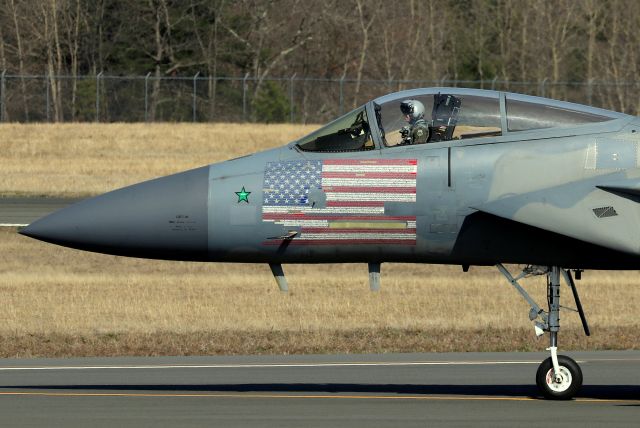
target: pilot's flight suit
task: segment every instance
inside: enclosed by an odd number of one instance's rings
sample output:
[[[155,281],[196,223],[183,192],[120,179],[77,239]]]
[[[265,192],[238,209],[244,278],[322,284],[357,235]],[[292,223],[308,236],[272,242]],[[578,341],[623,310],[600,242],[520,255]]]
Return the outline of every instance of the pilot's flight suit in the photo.
[[[414,122],[411,128],[410,132],[411,140],[411,144],[419,144],[426,143],[429,137],[429,129],[426,121],[422,118]]]

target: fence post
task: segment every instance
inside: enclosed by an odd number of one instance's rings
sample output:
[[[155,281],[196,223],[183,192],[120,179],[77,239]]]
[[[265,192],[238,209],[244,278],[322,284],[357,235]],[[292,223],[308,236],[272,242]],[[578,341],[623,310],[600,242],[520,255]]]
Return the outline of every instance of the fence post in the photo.
[[[548,80],[549,79],[545,78],[540,82],[539,92],[541,97],[545,97],[546,95],[546,84]]]
[[[342,115],[344,111],[344,83],[345,75],[343,74],[339,82],[339,115]]]
[[[196,94],[197,86],[196,88],[197,83],[197,79],[200,74],[200,72],[198,72],[194,75],[193,80],[193,117],[192,121],[196,123],[196,111],[197,113],[196,106]]]
[[[46,115],[46,122],[50,122],[50,92],[50,74],[47,72],[45,72],[45,89],[46,93],[45,100],[46,107],[45,105]]]
[[[210,122],[215,120],[216,96],[217,86],[217,78],[218,80],[217,74],[213,76],[208,76],[207,79],[208,88],[207,89],[207,97],[209,105],[207,117],[206,121]]]
[[[587,91],[588,105],[592,106],[593,87],[593,78],[589,78],[587,82]]]
[[[249,73],[247,72],[244,77],[243,80],[243,122],[246,122],[246,100],[247,86],[246,82],[248,77],[249,77]]]
[[[144,94],[144,121],[148,123],[148,81],[151,74],[151,72],[148,72],[144,79],[144,89],[145,87]]]
[[[495,90],[495,85],[498,78],[497,74],[493,79],[491,83],[491,90]]]
[[[95,95],[96,101],[96,115],[95,122],[99,122],[100,114],[100,80],[103,74],[102,70],[101,72],[96,75],[96,97]]]
[[[3,70],[1,74],[0,75],[0,122],[4,122],[5,118],[4,116],[5,112],[5,92],[6,88],[5,84],[6,70]]]
[[[294,79],[297,73],[294,73],[290,78],[289,92],[290,100],[290,123],[294,123],[294,106],[293,102],[294,94],[293,89]]]

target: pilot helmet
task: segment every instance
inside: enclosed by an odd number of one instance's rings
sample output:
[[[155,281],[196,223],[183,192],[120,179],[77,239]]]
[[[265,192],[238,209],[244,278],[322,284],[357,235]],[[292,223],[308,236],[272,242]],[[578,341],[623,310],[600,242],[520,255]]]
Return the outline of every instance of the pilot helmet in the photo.
[[[409,115],[412,123],[424,117],[425,112],[425,108],[423,104],[419,101],[414,99],[403,100],[400,106],[401,111],[405,115]]]

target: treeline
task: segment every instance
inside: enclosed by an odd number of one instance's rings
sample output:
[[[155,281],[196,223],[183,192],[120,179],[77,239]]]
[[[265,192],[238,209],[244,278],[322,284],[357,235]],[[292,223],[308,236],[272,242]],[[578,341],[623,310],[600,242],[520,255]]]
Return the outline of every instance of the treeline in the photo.
[[[271,77],[301,77],[348,78],[352,83],[346,102],[350,105],[363,101],[363,87],[366,80],[500,80],[502,88],[518,91],[518,82],[540,82],[548,86],[547,96],[570,99],[571,82],[589,82],[589,102],[629,113],[639,111],[637,80],[640,61],[640,2],[634,0],[408,0],[404,1],[364,0],[275,0],[271,1],[247,0],[0,0],[0,71],[15,75],[47,75],[51,79],[48,88],[54,119],[62,120],[63,102],[74,102],[83,89],[74,78],[68,83],[53,76],[66,75],[151,75],[149,115],[156,114],[162,76],[252,76],[251,99],[257,101],[264,92],[271,97],[285,97],[284,89],[269,84]],[[224,97],[218,79],[208,79],[207,85],[209,109],[214,112],[217,97]],[[26,82],[22,81],[23,96],[27,96]]]

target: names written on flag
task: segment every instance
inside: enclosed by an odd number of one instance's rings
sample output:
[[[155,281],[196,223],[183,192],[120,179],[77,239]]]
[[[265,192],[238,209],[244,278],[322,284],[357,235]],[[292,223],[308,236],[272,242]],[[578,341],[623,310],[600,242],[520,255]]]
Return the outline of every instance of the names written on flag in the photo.
[[[291,240],[290,245],[375,244],[416,245],[416,216],[388,216],[385,211],[385,202],[416,204],[416,189],[417,159],[393,159],[361,160],[298,160],[266,163],[264,179],[262,220],[298,229],[299,233]],[[319,189],[326,195],[326,204],[319,204],[309,199],[310,192],[318,193]],[[280,245],[280,240],[269,240],[264,245]]]

